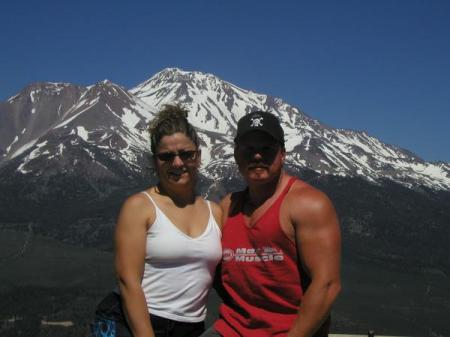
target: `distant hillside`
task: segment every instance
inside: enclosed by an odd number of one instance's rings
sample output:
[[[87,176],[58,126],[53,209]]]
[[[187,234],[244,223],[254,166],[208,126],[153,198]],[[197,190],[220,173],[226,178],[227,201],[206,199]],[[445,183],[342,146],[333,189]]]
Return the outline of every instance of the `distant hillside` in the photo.
[[[426,162],[408,150],[387,144],[363,132],[327,127],[281,99],[239,88],[212,75],[169,68],[158,73],[135,88],[128,90],[108,81],[102,81],[86,88],[66,83],[33,83],[0,105],[0,230],[9,230],[26,235],[32,230],[33,240],[25,246],[27,253],[34,243],[38,248],[32,257],[23,258],[20,250],[5,256],[9,264],[2,264],[0,272],[0,289],[5,289],[14,308],[26,308],[26,297],[46,298],[45,307],[53,296],[62,296],[65,287],[71,287],[65,299],[78,296],[83,299],[77,305],[89,307],[97,289],[90,289],[91,274],[106,262],[91,257],[98,254],[96,249],[111,251],[113,226],[121,204],[126,197],[156,182],[146,128],[156,111],[167,103],[179,103],[188,108],[190,120],[198,129],[202,148],[202,163],[198,187],[199,193],[215,200],[244,186],[233,160],[233,140],[237,120],[247,112],[260,109],[270,111],[278,117],[286,133],[286,170],[326,192],[336,206],[343,234],[344,270],[351,270],[351,275],[346,276],[351,288],[344,290],[345,295],[336,314],[339,323],[338,330],[367,331],[374,314],[377,330],[408,335],[413,327],[425,335],[437,337],[440,331],[448,332],[438,319],[443,315],[450,315],[447,286],[450,273],[450,249],[447,241],[450,235],[450,164]],[[16,241],[10,236],[5,236],[3,249],[7,248]],[[11,301],[18,294],[24,294],[18,302]],[[61,259],[60,263],[52,259],[53,255]],[[21,273],[29,269],[31,276]]]

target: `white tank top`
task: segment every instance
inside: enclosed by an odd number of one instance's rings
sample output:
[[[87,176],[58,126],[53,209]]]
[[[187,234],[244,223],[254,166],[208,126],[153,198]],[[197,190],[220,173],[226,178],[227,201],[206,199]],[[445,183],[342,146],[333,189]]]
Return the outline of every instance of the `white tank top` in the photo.
[[[174,225],[158,206],[148,193],[143,192],[154,205],[156,213],[154,222],[147,233],[146,252],[144,272],[141,284],[144,292],[150,314],[182,322],[199,322],[205,319],[207,310],[206,305],[208,294],[213,282],[216,267],[222,257],[221,238],[221,231],[212,214],[210,203],[208,201],[209,215],[209,220],[205,230],[199,237],[191,238]]]

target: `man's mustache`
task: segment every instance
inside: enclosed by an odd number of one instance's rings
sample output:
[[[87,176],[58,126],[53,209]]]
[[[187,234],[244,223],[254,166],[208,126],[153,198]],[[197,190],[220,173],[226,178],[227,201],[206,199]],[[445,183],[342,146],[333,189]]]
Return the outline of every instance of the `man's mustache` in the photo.
[[[250,162],[247,166],[248,169],[259,168],[267,168],[265,169],[269,168],[270,165],[261,161],[257,161],[259,162]]]

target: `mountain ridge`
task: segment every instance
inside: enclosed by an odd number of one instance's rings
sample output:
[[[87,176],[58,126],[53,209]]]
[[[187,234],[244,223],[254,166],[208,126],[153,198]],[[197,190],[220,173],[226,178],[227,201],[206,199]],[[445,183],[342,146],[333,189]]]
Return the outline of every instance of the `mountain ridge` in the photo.
[[[182,103],[189,111],[189,118],[198,130],[202,152],[202,163],[197,186],[199,194],[215,202],[227,193],[241,189],[244,185],[233,159],[233,139],[237,119],[248,111],[260,109],[270,110],[278,116],[286,132],[287,156],[285,166],[286,171],[327,194],[335,206],[340,222],[342,237],[343,271],[351,280],[346,283],[345,303],[334,316],[344,333],[359,327],[373,327],[375,317],[378,331],[420,331],[424,335],[437,336],[436,330],[445,336],[448,329],[442,324],[436,326],[436,319],[448,315],[450,260],[448,244],[450,216],[449,163],[429,163],[407,150],[386,144],[364,132],[333,128],[314,119],[280,99],[245,90],[214,77],[171,68],[169,72],[156,74],[139,88],[126,89],[107,80],[85,87],[51,83],[40,85],[49,91],[31,94],[36,88],[32,86],[0,105],[0,227],[26,234],[27,228],[36,234],[73,244],[82,252],[88,247],[111,251],[114,225],[121,205],[126,198],[156,183],[147,132],[147,123],[164,103]],[[68,255],[62,248],[49,256],[59,261],[58,254]],[[412,312],[417,314],[415,325],[411,327]],[[46,267],[46,261],[36,254],[36,258]],[[6,268],[18,268],[13,260]],[[24,300],[20,305],[28,309],[29,303]],[[41,300],[32,303],[41,308]],[[73,266],[85,270],[86,265]],[[44,116],[40,125],[38,116]]]
[[[433,189],[446,190],[450,188],[450,162],[429,163],[410,151],[384,143],[363,131],[329,127],[310,117],[300,110],[278,98],[242,89],[211,74],[184,71],[177,68],[167,68],[133,88],[128,90],[108,80],[103,80],[86,88],[66,83],[54,83],[48,82],[32,84],[0,105],[0,116],[2,136],[0,140],[0,167],[12,158],[21,157],[21,163],[17,166],[23,169],[40,155],[55,155],[61,152],[61,145],[54,142],[51,149],[44,139],[62,127],[67,132],[57,131],[57,134],[69,133],[98,148],[110,151],[112,158],[124,161],[129,168],[138,171],[137,167],[142,163],[142,153],[148,153],[148,136],[145,131],[147,123],[163,104],[180,103],[190,111],[188,119],[198,130],[204,146],[202,173],[209,178],[218,179],[212,167],[233,165],[233,137],[238,119],[252,110],[265,110],[274,113],[280,120],[285,132],[288,165],[304,167],[323,175],[360,176],[375,183],[385,179],[394,181],[410,188],[428,187]],[[25,169],[21,173],[31,172]]]
[[[310,117],[296,107],[292,107],[281,99],[244,90],[217,78],[213,75],[196,72],[187,72],[174,68],[168,68],[156,74],[148,80],[129,91],[152,106],[158,107],[175,100],[185,104],[194,114],[190,119],[191,123],[202,129],[208,129],[205,125],[205,118],[196,112],[209,108],[210,119],[221,125],[218,129],[231,144],[236,122],[243,114],[255,109],[271,111],[279,117],[286,134],[286,150],[292,154],[290,164],[312,169],[319,173],[343,175],[348,174],[365,176],[372,181],[388,178],[414,188],[416,178],[424,185],[440,189],[450,188],[450,164],[445,163],[437,167],[432,163],[428,163],[410,151],[393,145],[386,144],[364,132],[360,132],[347,129],[337,129],[329,127]],[[242,94],[249,95],[244,104],[234,101],[240,99]],[[220,122],[224,111],[230,115],[227,121]],[[311,151],[311,140],[322,153]],[[203,91],[201,96],[191,88],[200,87]],[[367,161],[361,160],[361,156],[369,156]],[[182,96],[176,95],[182,86]],[[212,107],[206,105],[212,101],[216,101]],[[232,153],[232,148],[227,148],[228,155]],[[434,175],[430,178],[428,174],[434,170]],[[322,142],[323,138],[332,142]],[[369,167],[375,163],[379,167]],[[400,170],[396,175],[394,170]],[[184,85],[191,82],[195,84]],[[434,179],[440,180],[433,183]],[[160,94],[163,89],[164,95]]]

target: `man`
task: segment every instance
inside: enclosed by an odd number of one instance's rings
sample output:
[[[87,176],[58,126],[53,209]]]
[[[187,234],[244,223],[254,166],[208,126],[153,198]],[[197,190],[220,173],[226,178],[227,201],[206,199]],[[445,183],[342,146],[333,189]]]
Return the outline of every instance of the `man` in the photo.
[[[284,133],[277,118],[268,112],[257,111],[244,116],[238,122],[234,154],[239,169],[248,186],[245,190],[225,197],[222,203],[225,218],[222,236],[223,254],[221,272],[221,279],[225,297],[219,311],[220,317],[209,331],[209,336],[246,337],[286,336],[290,337],[317,336],[326,336],[328,332],[330,309],[340,290],[340,231],[334,207],[326,195],[304,182],[288,175],[282,168],[285,158]]]

